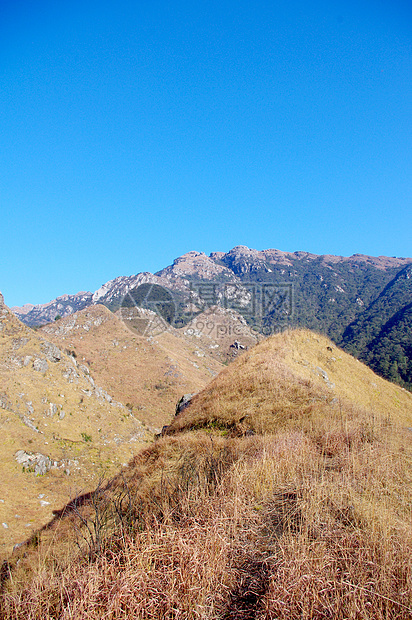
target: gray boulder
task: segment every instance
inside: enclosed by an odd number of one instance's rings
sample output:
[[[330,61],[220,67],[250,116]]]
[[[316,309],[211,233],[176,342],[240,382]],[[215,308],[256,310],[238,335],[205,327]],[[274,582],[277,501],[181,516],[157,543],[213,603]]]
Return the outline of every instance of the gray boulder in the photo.
[[[179,415],[185,408],[189,406],[194,395],[195,394],[184,394],[178,402],[176,406],[175,416]]]
[[[38,358],[36,358],[33,363],[33,369],[44,374],[48,369],[48,364],[47,360]]]
[[[60,361],[62,356],[61,352],[56,345],[53,344],[48,342],[44,342],[42,348],[46,356],[46,357],[49,361],[54,363]]]

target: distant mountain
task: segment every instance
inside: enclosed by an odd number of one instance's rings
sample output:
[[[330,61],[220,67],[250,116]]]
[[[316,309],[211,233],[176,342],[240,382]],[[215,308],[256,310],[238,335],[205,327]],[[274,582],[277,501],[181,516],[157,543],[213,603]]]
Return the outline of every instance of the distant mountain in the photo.
[[[273,249],[259,251],[238,245],[227,253],[214,252],[208,256],[201,252],[192,251],[179,257],[169,266],[154,274],[146,272],[131,276],[122,276],[108,282],[94,293],[82,293],[60,297],[48,304],[31,307],[12,308],[16,315],[29,326],[38,326],[92,305],[101,304],[116,312],[122,305],[146,308],[157,312],[174,327],[182,327],[210,308],[217,306],[233,310],[242,316],[251,328],[266,335],[291,327],[303,327],[326,334],[333,340],[364,360],[385,376],[409,384],[409,354],[412,338],[407,328],[409,317],[407,306],[412,300],[407,276],[412,258],[374,257],[358,254],[348,257],[328,255],[317,255],[302,251],[291,253]],[[382,311],[385,318],[380,329],[376,329]],[[381,338],[387,338],[384,342],[384,362],[380,359],[382,348]],[[401,331],[403,344],[397,342]],[[396,371],[395,362],[402,372]]]
[[[64,317],[69,315],[91,305],[93,294],[90,292],[80,292],[73,295],[65,294],[46,304],[35,305],[31,304],[26,304],[22,307],[13,307],[9,309],[23,322],[28,326],[32,327],[48,323],[56,319],[56,317]]]

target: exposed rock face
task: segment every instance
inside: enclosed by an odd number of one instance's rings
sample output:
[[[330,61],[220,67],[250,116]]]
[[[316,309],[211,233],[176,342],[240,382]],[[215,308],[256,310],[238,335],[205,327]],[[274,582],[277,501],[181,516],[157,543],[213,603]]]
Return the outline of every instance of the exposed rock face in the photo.
[[[62,356],[61,352],[56,345],[53,344],[48,342],[45,342],[42,347],[47,359],[53,363],[58,362],[60,361]]]
[[[221,259],[236,275],[244,274],[261,270],[266,271],[270,271],[264,253],[256,250],[250,249],[245,246],[236,246]]]
[[[191,251],[175,259],[172,265],[154,274],[146,272],[130,276],[121,276],[105,283],[96,292],[81,292],[74,295],[63,295],[44,305],[35,305],[27,304],[22,307],[15,307],[11,310],[25,323],[30,326],[43,325],[95,304],[103,304],[112,309],[117,309],[127,293],[143,284],[154,284],[189,296],[191,282],[216,282],[236,284],[241,292],[243,281],[248,278],[259,280],[267,278],[278,281],[282,279],[299,281],[303,277],[312,278],[311,270],[321,267],[330,271],[341,266],[348,265],[353,269],[368,269],[377,270],[383,274],[382,287],[386,285],[385,271],[400,269],[412,262],[412,258],[372,257],[358,254],[348,257],[328,255],[320,256],[306,252],[299,251],[291,253],[273,249],[259,251],[243,246],[237,246],[228,252],[214,252],[207,256],[204,252]],[[345,289],[340,282],[335,282],[333,288],[334,292],[345,293]],[[365,300],[359,294],[354,300],[359,309],[365,304]],[[226,291],[217,295],[216,302],[220,303],[226,298]],[[323,287],[328,286],[325,277],[321,272],[318,276]],[[330,303],[339,303],[336,297],[330,294]]]
[[[33,304],[28,303],[23,305],[24,306],[11,308],[11,310],[17,314],[18,312],[22,317],[32,311],[35,307],[35,305]]]
[[[204,252],[191,251],[175,259],[172,265],[154,274],[146,272],[128,277],[122,276],[108,282],[94,293],[82,293],[72,296],[65,295],[43,306],[15,308],[15,313],[28,325],[33,326],[53,321],[59,315],[64,317],[82,308],[101,304],[113,311],[124,309],[123,322],[140,335],[156,336],[170,327],[188,327],[200,313],[210,312],[213,307],[233,310],[243,317],[254,332],[266,335],[288,328],[298,326],[320,331],[365,361],[384,376],[393,380],[402,380],[409,388],[412,340],[401,334],[410,333],[410,297],[406,299],[412,268],[412,258],[374,257],[358,254],[348,257],[315,254],[299,251],[293,253],[270,249],[260,251],[243,246],[237,246],[227,253],[215,252],[207,256]],[[384,323],[378,316],[374,324],[378,331],[376,338],[364,340],[362,333],[368,331],[369,317],[378,314],[388,317]],[[209,318],[200,331],[216,330],[220,338],[226,326]],[[388,362],[381,366],[379,359],[383,341],[391,343]],[[31,359],[16,354],[12,363],[20,367],[30,365]],[[136,306],[155,311],[155,317],[136,315]],[[45,355],[47,362],[57,361],[58,352],[50,352]],[[197,334],[203,322],[199,319],[193,327],[193,335]],[[402,353],[398,350],[404,339]]]
[[[44,475],[51,469],[54,464],[49,457],[44,455],[40,453],[30,453],[23,450],[16,451],[15,457],[16,461],[23,466],[24,469],[28,471],[34,471],[35,475]]]
[[[176,406],[176,412],[175,414],[176,416],[189,406],[190,403],[194,395],[192,394],[184,394],[178,402]]]
[[[44,373],[48,370],[48,365],[47,360],[43,359],[36,358],[33,363],[33,369],[39,372]]]
[[[92,297],[92,304],[101,303],[105,305],[110,306],[116,303],[120,305],[122,298],[132,289],[146,283],[164,285],[167,283],[161,281],[161,279],[150,273],[146,272],[131,276],[124,276],[118,277],[106,283],[95,292]]]
[[[171,280],[175,280],[179,278],[186,278],[195,276],[198,280],[214,280],[215,278],[223,275],[230,280],[234,280],[234,274],[226,267],[218,263],[213,259],[202,252],[191,251],[174,260],[173,265],[167,267],[156,274],[158,276],[165,277]]]

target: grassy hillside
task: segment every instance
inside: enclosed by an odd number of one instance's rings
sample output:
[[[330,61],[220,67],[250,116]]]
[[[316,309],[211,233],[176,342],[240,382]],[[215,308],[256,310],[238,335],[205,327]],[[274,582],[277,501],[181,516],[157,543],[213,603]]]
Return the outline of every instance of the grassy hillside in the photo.
[[[176,403],[184,393],[194,393],[203,388],[221,369],[222,365],[189,339],[180,336],[179,331],[171,328],[169,332],[156,334],[151,337],[145,337],[136,329],[128,329],[119,316],[114,314],[102,305],[96,305],[43,327],[40,331],[58,346],[75,350],[80,361],[87,366],[98,382],[117,399],[126,404],[129,410],[156,432],[174,416]]]
[[[0,327],[0,423],[3,433],[0,471],[2,475],[0,498],[0,549],[9,551],[52,517],[52,511],[75,494],[93,490],[100,478],[112,475],[142,447],[153,441],[153,435],[173,418],[177,402],[184,393],[195,393],[204,387],[224,366],[215,358],[227,359],[222,347],[210,349],[211,341],[174,330],[151,337],[144,337],[129,330],[119,318],[103,306],[95,306],[54,322],[37,331],[27,328],[2,303]],[[46,472],[39,466],[39,459],[46,467]]]
[[[153,434],[122,404],[95,381],[89,367],[62,347],[58,347],[38,333],[23,325],[4,304],[0,304],[0,471],[1,479],[0,502],[0,551],[10,550],[51,518],[52,510],[62,505],[74,494],[94,489],[101,476],[113,475],[141,447],[152,441]]]
[[[325,337],[306,330],[294,330],[279,334],[267,339],[248,352],[221,373],[207,388],[193,399],[192,404],[170,427],[169,432],[205,427],[233,430],[240,423],[242,429],[248,429],[260,433],[273,432],[283,428],[303,429],[324,423],[332,417],[339,416],[343,408],[370,412],[372,419],[386,417],[389,425],[392,421],[406,424],[410,417],[412,402],[412,395],[398,386],[392,385],[376,375],[366,366],[337,347]]]
[[[237,359],[214,379],[174,421],[163,438],[140,453],[109,484],[99,486],[94,493],[71,502],[3,566],[2,618],[38,619],[122,618],[227,620],[248,619],[354,618],[383,620],[412,618],[412,395],[374,375],[371,370],[335,347],[330,341],[306,330],[274,335]]]

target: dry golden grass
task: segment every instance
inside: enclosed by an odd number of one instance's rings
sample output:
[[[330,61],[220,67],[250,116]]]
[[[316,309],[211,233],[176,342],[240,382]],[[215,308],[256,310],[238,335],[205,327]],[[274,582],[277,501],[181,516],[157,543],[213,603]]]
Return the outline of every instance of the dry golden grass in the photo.
[[[26,548],[19,551],[3,569],[2,619],[63,620],[135,618],[149,620],[279,620],[311,619],[404,620],[412,618],[412,445],[410,397],[401,390],[372,377],[384,400],[375,399],[373,409],[350,398],[349,383],[362,381],[358,376],[346,375],[343,387],[334,376],[336,407],[324,379],[313,374],[310,380],[287,363],[294,342],[313,337],[301,332],[270,339],[226,369],[175,422],[172,436],[166,436],[136,456],[122,472],[96,494],[70,506]],[[380,410],[381,402],[392,401],[394,394],[405,409]],[[251,420],[240,422],[240,410],[247,408]],[[313,340],[323,349],[323,339],[314,335]],[[241,436],[254,428],[255,436]],[[350,370],[351,359],[341,358]]]
[[[322,427],[331,416],[346,424],[348,419],[361,414],[368,427],[386,423],[409,424],[412,418],[412,394],[397,386],[376,376],[370,369],[351,356],[336,347],[325,337],[306,330],[294,330],[275,335],[265,340],[236,360],[216,377],[206,389],[194,398],[191,405],[171,425],[169,432],[175,432],[190,428],[213,427],[235,431],[273,432],[280,428],[305,429],[314,425]],[[347,420],[342,419],[341,411],[344,406]]]
[[[176,403],[184,393],[195,393],[204,387],[222,368],[222,364],[212,358],[204,348],[199,349],[199,343],[184,337],[180,330],[170,330],[150,338],[146,338],[128,329],[117,314],[112,313],[102,305],[96,305],[42,328],[41,332],[58,346],[76,350],[79,361],[90,365],[90,370],[98,384],[102,386],[116,399],[129,406],[136,417],[152,427],[160,428],[165,424],[169,423],[174,414]]]
[[[0,306],[0,471],[2,483],[0,493],[0,554],[11,551],[13,545],[22,541],[51,518],[53,509],[58,508],[74,493],[93,489],[102,475],[112,475],[141,447],[152,441],[153,436],[127,408],[107,400],[103,394],[95,391],[87,368],[69,356],[62,345],[60,361],[47,360],[48,367],[45,372],[36,371],[33,366],[34,359],[45,360],[47,344],[41,334],[23,325],[5,306]],[[26,471],[16,462],[15,455],[18,450],[42,454],[57,462],[59,467],[42,476]]]
[[[0,322],[0,404],[9,403],[8,409],[0,409],[0,428],[2,432],[0,447],[0,470],[2,481],[0,496],[0,552],[2,556],[52,518],[52,513],[75,494],[93,490],[101,476],[112,476],[143,446],[152,442],[154,433],[173,418],[176,403],[183,393],[199,391],[222,367],[216,360],[195,356],[195,346],[174,334],[162,334],[151,342],[130,332],[119,319],[103,306],[97,306],[58,321],[41,330],[33,331],[21,323],[6,307],[1,306],[5,313]],[[61,465],[43,476],[23,471],[14,458],[17,450],[44,454]],[[56,343],[63,355],[59,362],[48,362],[48,369],[44,374],[33,369],[33,359],[44,358],[43,340]],[[96,398],[90,378],[124,406],[120,407],[108,402],[104,396]],[[24,415],[31,419],[38,432],[22,423]],[[64,375],[69,366],[75,371],[68,380]],[[66,351],[76,351],[77,357],[73,361]],[[50,404],[57,408],[57,413],[50,417]],[[26,356],[31,358],[26,367],[22,363]],[[62,420],[58,415],[61,411],[66,415]],[[28,402],[34,413],[28,413]]]

